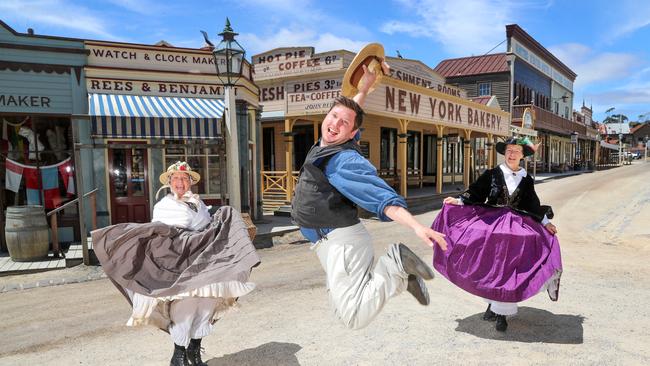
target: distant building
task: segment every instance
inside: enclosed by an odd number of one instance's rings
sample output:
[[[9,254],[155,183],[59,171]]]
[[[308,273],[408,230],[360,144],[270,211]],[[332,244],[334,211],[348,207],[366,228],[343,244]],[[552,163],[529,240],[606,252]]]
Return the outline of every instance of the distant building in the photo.
[[[527,135],[541,143],[536,158],[538,169],[547,171],[562,170],[586,166],[583,162],[594,162],[596,153],[598,133],[592,125],[573,120],[573,83],[578,75],[573,71],[516,24],[506,25],[507,52],[481,56],[476,56],[444,60],[433,69],[445,77],[447,83],[458,87],[466,91],[469,98],[496,95],[501,109],[511,112],[512,128],[513,133]],[[521,117],[528,108],[533,118],[526,121]]]

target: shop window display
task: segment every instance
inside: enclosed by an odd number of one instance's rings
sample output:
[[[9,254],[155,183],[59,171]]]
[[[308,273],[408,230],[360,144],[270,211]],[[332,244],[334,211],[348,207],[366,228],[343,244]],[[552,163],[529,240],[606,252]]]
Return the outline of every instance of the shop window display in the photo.
[[[74,169],[70,118],[65,118],[42,116],[33,116],[5,115],[0,117],[0,122],[2,126],[2,134],[0,142],[0,154],[2,162],[0,176],[3,181],[2,200],[3,210],[8,206],[21,205],[42,205],[49,210],[58,207],[75,198],[74,175]]]
[[[169,166],[178,161],[187,161],[189,165],[203,177],[196,186],[196,193],[200,194],[208,198],[221,198],[221,193],[226,191],[226,183],[225,150],[222,145],[208,144],[201,140],[165,140],[165,144],[171,146],[165,148],[165,166]]]

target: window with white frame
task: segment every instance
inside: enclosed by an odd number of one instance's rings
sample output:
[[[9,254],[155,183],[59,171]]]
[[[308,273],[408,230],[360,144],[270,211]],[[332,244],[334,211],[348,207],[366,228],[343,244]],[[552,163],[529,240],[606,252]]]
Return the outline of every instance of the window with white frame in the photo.
[[[478,87],[479,96],[490,96],[492,95],[491,90],[491,84],[489,83],[480,83],[479,82]]]
[[[219,198],[226,189],[225,181],[226,177],[225,158],[225,150],[223,145],[211,143],[209,144],[202,140],[165,140],[164,143],[171,146],[165,148],[165,168],[178,161],[186,161],[192,168],[200,174],[201,178],[197,185],[192,188],[192,192],[208,196],[208,198]],[[225,182],[222,187],[221,181]]]

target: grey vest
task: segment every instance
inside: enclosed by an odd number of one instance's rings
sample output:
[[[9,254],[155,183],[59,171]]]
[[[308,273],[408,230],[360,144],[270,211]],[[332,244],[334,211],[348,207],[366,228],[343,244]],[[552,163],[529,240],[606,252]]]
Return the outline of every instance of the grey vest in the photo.
[[[355,204],[343,195],[330,184],[323,171],[330,158],[341,151],[352,149],[360,152],[359,146],[351,140],[343,144],[334,146],[321,147],[316,144],[310,150],[301,170],[292,201],[292,218],[299,226],[307,228],[338,228],[350,226],[359,223],[358,212]]]

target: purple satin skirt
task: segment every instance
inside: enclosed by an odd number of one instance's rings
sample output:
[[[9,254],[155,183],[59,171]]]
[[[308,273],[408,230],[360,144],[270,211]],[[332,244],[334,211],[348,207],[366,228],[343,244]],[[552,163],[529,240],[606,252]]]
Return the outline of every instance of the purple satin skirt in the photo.
[[[437,271],[456,285],[468,292],[487,299],[504,302],[518,302],[531,297],[539,292],[547,282],[553,282],[549,294],[552,300],[557,300],[559,288],[559,277],[562,271],[562,267],[559,243],[557,237],[532,218],[518,213],[508,208],[496,208],[470,205],[458,206],[445,204],[433,223],[431,228],[446,235],[448,246],[446,253],[435,244],[433,265]]]

